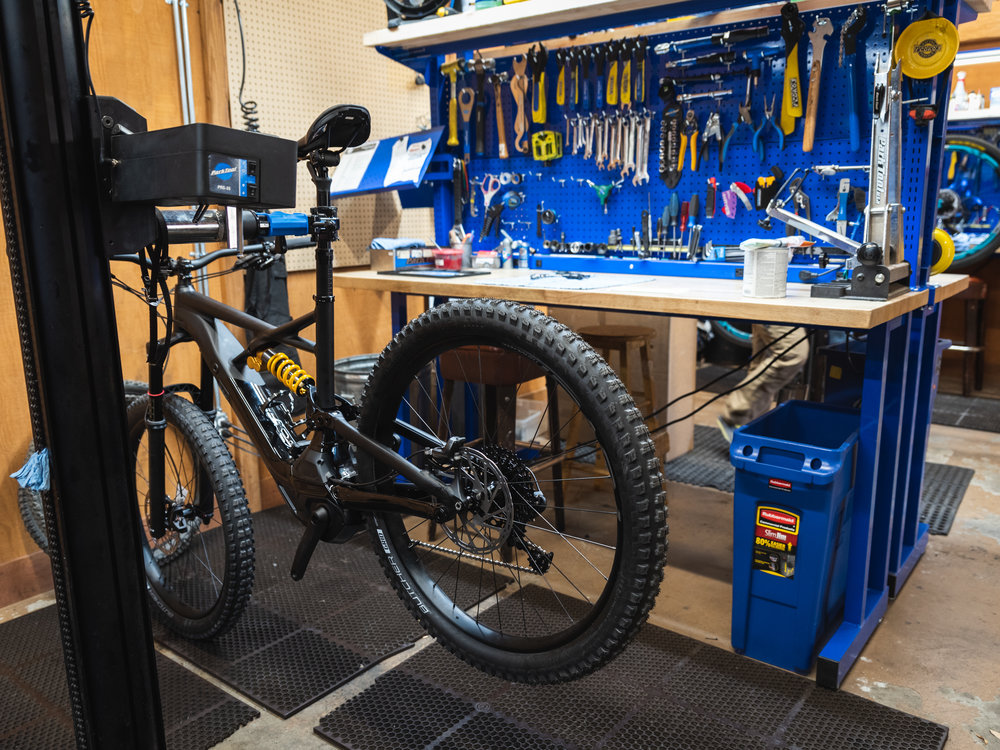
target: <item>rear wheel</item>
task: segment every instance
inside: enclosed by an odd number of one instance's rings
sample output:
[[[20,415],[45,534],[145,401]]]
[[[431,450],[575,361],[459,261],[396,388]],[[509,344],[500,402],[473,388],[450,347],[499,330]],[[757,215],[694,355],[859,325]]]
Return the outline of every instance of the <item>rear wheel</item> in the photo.
[[[370,529],[388,577],[416,618],[450,650],[481,669],[516,681],[551,682],[578,678],[603,664],[621,649],[645,619],[659,589],[666,545],[666,509],[657,451],[640,414],[620,380],[587,343],[563,325],[527,307],[497,300],[466,300],[439,305],[410,323],[384,350],[366,386],[359,428],[459,489],[464,501],[457,513],[440,527],[421,517],[375,514]],[[396,416],[442,440],[461,439],[464,445],[448,457],[399,437]],[[373,461],[361,459],[362,475],[384,492],[414,494],[415,488]]]
[[[238,470],[216,427],[197,406],[177,395],[166,395],[163,402],[166,423],[164,463],[167,522],[167,533],[155,540],[149,531],[150,508],[148,475],[150,462],[145,416],[149,397],[138,398],[128,409],[129,442],[134,462],[137,498],[140,509],[143,563],[155,615],[171,629],[189,638],[209,638],[227,631],[243,612],[251,594],[254,575],[254,547],[250,515]]]

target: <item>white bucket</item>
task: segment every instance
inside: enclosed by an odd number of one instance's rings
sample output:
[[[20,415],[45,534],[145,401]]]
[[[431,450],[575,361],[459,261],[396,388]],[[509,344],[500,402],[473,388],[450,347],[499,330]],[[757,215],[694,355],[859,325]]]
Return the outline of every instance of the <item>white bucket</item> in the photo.
[[[743,296],[757,298],[782,298],[786,296],[786,287],[790,248],[782,246],[769,246],[744,249],[745,256],[743,282]]]

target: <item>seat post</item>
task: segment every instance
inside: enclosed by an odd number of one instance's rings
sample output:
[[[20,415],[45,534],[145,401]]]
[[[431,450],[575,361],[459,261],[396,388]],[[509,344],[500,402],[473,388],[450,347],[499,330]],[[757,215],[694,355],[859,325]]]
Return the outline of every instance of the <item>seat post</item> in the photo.
[[[316,384],[317,406],[323,409],[331,409],[334,405],[334,301],[332,276],[333,262],[332,241],[336,239],[336,228],[331,231],[316,233],[316,292],[314,297],[316,320]],[[309,170],[317,190],[316,205],[312,212],[316,218],[327,217],[336,218],[336,208],[331,207],[330,194],[331,182],[328,166],[322,161],[334,155],[319,150],[310,158]]]

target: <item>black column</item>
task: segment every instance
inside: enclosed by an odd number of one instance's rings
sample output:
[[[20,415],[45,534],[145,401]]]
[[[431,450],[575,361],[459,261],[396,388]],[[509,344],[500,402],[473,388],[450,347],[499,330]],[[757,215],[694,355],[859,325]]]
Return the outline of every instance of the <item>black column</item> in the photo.
[[[47,500],[47,523],[78,746],[94,748],[164,748],[164,743],[153,648],[137,532],[138,516],[125,431],[122,379],[110,280],[97,215],[97,182],[91,147],[81,22],[70,0],[14,0],[0,4],[0,192],[36,441],[50,449],[52,492]]]

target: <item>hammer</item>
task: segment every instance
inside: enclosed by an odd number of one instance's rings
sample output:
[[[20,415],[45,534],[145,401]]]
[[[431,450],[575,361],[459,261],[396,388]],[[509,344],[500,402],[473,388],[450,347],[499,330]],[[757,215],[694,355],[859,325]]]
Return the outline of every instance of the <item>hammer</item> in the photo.
[[[448,146],[459,146],[458,131],[458,105],[456,87],[456,80],[462,64],[456,60],[442,64],[440,70],[442,74],[448,76],[450,83],[449,120],[449,137],[447,141]]]

